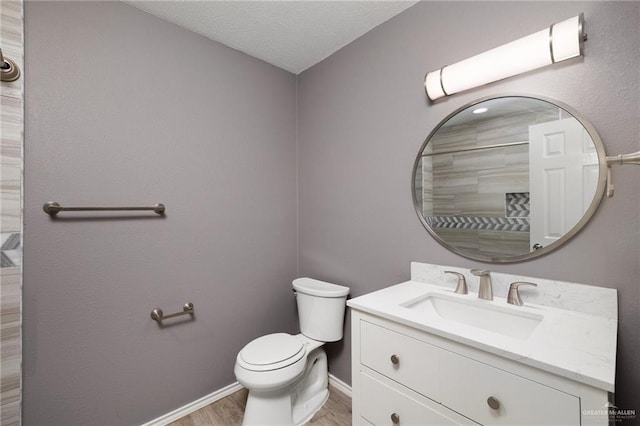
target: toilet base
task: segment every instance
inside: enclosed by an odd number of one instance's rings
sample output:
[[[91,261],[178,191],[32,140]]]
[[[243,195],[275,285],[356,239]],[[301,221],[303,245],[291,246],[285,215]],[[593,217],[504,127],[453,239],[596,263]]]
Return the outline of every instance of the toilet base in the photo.
[[[258,425],[300,425],[310,420],[322,407],[329,397],[328,386],[328,369],[326,353],[319,347],[310,352],[307,358],[304,374],[291,385],[279,389],[266,391],[249,389],[249,393],[243,419],[243,426]]]
[[[305,402],[296,406],[294,406],[292,418],[294,425],[301,425],[308,422],[325,404],[329,397],[329,392],[327,388],[315,395]]]
[[[243,426],[260,425],[292,425],[292,419],[291,394],[289,389],[284,388],[277,391],[263,392],[250,390],[245,409],[242,424]]]

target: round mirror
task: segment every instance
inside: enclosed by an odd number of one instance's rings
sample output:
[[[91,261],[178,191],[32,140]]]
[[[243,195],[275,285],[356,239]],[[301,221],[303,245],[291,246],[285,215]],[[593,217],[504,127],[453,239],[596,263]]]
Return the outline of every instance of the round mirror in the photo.
[[[419,151],[414,167],[412,185],[415,208],[423,225],[436,240],[455,253],[476,260],[499,263],[521,261],[542,255],[558,247],[575,235],[589,221],[603,196],[606,179],[606,165],[604,147],[594,128],[569,107],[549,99],[518,95],[510,95],[478,100],[459,109],[447,117],[432,131]]]

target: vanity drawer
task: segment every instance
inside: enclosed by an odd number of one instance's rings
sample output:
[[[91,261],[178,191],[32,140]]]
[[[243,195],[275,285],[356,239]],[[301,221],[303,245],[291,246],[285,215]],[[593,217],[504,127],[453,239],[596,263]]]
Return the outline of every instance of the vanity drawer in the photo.
[[[476,425],[477,424],[443,407],[439,404],[424,398],[415,398],[390,387],[364,372],[360,372],[361,392],[360,396],[362,401],[361,416],[366,421],[361,424],[386,425],[394,426],[401,425]]]
[[[402,384],[431,399],[439,402],[439,394],[438,385],[439,355],[440,349],[426,343],[365,321],[360,321],[361,357],[360,362],[364,365],[397,382]]]
[[[579,398],[510,373],[453,353],[443,350],[441,356],[441,368],[439,374],[441,403],[461,414],[486,425],[533,425],[537,426],[550,425],[556,426],[565,425],[580,425],[580,403]],[[490,408],[488,400],[491,396],[496,399],[492,402],[496,409]]]

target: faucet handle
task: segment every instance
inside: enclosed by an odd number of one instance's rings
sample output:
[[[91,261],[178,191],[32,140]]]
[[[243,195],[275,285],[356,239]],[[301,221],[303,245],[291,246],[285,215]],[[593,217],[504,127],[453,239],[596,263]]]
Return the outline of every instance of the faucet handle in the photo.
[[[518,306],[522,306],[523,302],[521,298],[518,290],[520,286],[525,285],[537,286],[537,283],[527,282],[514,282],[510,284],[507,300],[507,303],[512,304]]]
[[[471,272],[470,273],[477,276],[485,276],[490,274],[490,272],[489,270],[479,269],[473,269],[469,271]]]
[[[444,271],[444,273],[452,274],[457,276],[458,278],[458,282],[455,291],[455,293],[460,294],[467,294],[468,292],[465,276],[461,273],[453,271]]]

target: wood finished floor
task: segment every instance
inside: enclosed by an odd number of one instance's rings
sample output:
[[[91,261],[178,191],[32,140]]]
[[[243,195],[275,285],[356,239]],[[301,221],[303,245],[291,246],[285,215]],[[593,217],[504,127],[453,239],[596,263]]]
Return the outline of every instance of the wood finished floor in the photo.
[[[243,389],[190,414],[170,424],[169,426],[230,426],[241,425],[248,392]],[[347,426],[351,425],[351,399],[341,392],[330,386],[330,395],[328,400],[322,408],[306,425],[329,426]]]

